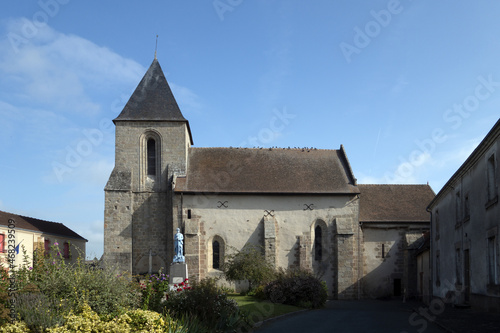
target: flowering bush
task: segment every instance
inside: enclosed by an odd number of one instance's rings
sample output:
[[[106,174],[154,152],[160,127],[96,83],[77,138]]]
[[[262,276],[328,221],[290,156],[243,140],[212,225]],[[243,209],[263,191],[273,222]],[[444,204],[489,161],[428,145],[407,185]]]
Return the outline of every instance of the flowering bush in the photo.
[[[0,333],[28,333],[31,331],[30,330],[23,321],[18,321],[18,322],[5,324],[0,327]]]
[[[153,274],[146,278],[144,281],[139,283],[140,290],[142,295],[142,303],[141,308],[144,310],[151,310],[161,312],[161,302],[168,297],[168,293],[170,289],[168,275],[164,274],[160,271],[157,275]]]
[[[78,315],[71,313],[65,317],[66,320],[64,325],[48,329],[47,332],[52,333],[89,332],[109,332],[124,333],[128,332],[159,333],[165,332],[174,333],[184,333],[188,331],[175,321],[170,316],[164,316],[155,312],[138,309],[129,311],[108,321],[103,320],[92,310],[88,304],[84,304],[81,311]]]
[[[10,286],[10,282],[9,278],[8,273],[5,267],[0,266],[0,325],[8,321],[10,318],[8,307],[9,307],[9,298],[8,289]]]
[[[73,265],[66,264],[55,244],[47,258],[43,252],[36,250],[34,254],[33,265],[26,259],[24,265],[17,270],[14,277],[19,291],[16,297],[16,308],[20,319],[33,331],[38,332],[62,323],[66,315],[71,311],[75,312],[87,303],[101,318],[112,318],[118,316],[129,309],[136,308],[139,304],[140,292],[136,285],[131,283],[131,279],[125,276],[119,275],[111,269],[103,269],[89,266],[83,263],[82,259],[78,258],[77,263]]]

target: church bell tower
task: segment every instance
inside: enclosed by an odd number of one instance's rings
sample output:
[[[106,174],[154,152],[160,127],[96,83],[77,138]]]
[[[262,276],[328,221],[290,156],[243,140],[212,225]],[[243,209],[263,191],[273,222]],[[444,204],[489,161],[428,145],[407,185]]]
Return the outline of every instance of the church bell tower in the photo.
[[[122,111],[113,121],[116,127],[115,152],[115,166],[105,187],[104,244],[104,259],[106,264],[134,274],[141,274],[150,271],[156,272],[162,267],[166,270],[173,257],[173,203],[172,182],[174,174],[185,174],[188,149],[193,144],[189,123],[182,114],[174,97],[158,61],[156,57]]]

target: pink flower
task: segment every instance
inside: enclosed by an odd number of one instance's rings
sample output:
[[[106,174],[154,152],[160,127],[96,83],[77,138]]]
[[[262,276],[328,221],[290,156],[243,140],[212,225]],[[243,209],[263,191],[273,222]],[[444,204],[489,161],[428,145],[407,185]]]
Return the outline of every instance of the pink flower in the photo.
[[[56,246],[60,245],[59,244],[57,241],[53,244]]]

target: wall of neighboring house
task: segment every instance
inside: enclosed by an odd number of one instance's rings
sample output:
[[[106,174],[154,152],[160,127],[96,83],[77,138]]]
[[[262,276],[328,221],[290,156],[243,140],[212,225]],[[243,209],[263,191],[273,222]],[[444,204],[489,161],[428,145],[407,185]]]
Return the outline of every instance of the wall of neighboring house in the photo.
[[[363,288],[364,296],[370,298],[401,297],[404,295],[409,296],[416,294],[416,286],[413,277],[416,273],[411,267],[414,261],[414,257],[408,257],[413,254],[405,250],[421,237],[423,232],[429,228],[416,225],[411,225],[411,223],[397,224],[371,223],[363,223],[364,265]]]
[[[417,278],[418,280],[417,285],[417,289],[419,297],[425,304],[429,304],[431,299],[430,290],[430,268],[429,264],[430,258],[430,250],[425,250],[421,252],[416,256],[417,262]]]
[[[17,268],[27,263],[29,267],[33,265],[33,253],[35,249],[45,250],[45,242],[48,241],[47,246],[52,246],[57,241],[60,252],[64,258],[64,252],[65,243],[68,243],[69,256],[64,259],[68,263],[75,263],[79,255],[85,260],[85,248],[86,244],[85,240],[74,239],[60,236],[45,234],[23,229],[15,228],[15,233],[10,233],[15,235],[15,246],[19,245],[19,253],[15,253],[15,258],[14,263]],[[9,254],[9,250],[16,252],[12,243],[9,244],[9,228],[5,226],[0,226],[0,235],[4,235],[3,251],[0,255],[1,264],[5,267],[8,266],[7,259]],[[26,259],[24,252],[26,253]]]
[[[460,169],[432,206],[432,230],[431,234],[433,266],[433,290],[434,296],[449,299],[456,303],[468,303],[475,307],[487,310],[500,311],[500,270],[499,249],[500,205],[498,201],[499,175],[500,140],[498,136],[494,141],[487,142],[474,159]]]

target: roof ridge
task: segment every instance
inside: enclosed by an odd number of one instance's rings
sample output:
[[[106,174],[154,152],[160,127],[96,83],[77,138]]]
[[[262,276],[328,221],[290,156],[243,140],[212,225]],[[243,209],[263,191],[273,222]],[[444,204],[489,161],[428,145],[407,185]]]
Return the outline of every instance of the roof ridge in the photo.
[[[191,146],[190,149],[235,149],[256,150],[276,150],[283,151],[281,150],[300,151],[307,151],[305,150],[312,151],[338,151],[338,149],[326,149],[322,148],[306,147],[292,147],[294,148],[288,147],[231,147],[233,146],[225,147],[195,147]]]
[[[358,182],[358,185],[362,185],[377,186],[431,186],[428,184],[359,184]]]
[[[0,212],[11,215],[14,215],[23,218],[27,218],[36,220],[44,222],[52,223],[56,223],[64,225],[63,223],[59,222],[50,221],[34,217],[26,215],[16,214],[18,213],[13,213],[1,210],[0,211]]]

